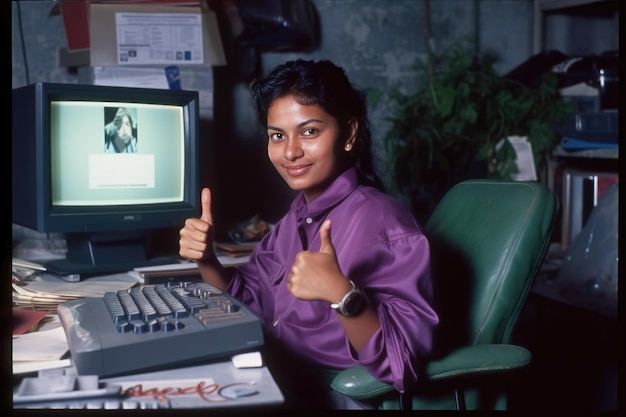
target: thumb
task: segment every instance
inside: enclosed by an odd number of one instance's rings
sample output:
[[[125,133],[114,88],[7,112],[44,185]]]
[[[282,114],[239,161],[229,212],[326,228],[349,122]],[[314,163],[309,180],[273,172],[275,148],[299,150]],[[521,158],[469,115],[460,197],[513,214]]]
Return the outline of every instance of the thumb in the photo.
[[[330,235],[331,223],[331,219],[326,219],[323,223],[320,228],[320,234],[321,244],[319,252],[335,255],[335,249],[332,243]]]
[[[201,194],[201,220],[202,220],[210,224],[214,224],[213,223],[211,208],[211,193],[209,188],[203,188]]]

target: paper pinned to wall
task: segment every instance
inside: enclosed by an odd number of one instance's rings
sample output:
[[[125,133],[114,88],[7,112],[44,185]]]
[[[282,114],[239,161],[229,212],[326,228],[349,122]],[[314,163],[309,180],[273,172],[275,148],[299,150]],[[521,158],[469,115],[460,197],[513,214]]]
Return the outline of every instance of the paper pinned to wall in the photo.
[[[145,13],[117,12],[115,16],[117,57],[119,65],[147,65],[181,63],[196,64],[200,65],[204,64],[202,15],[198,13]]]

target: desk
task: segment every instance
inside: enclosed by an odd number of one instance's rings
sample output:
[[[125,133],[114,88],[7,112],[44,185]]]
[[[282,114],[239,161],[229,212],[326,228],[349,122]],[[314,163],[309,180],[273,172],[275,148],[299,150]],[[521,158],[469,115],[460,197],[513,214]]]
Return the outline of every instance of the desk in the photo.
[[[194,382],[194,388],[198,381],[212,379],[215,385],[204,390],[205,396],[199,395],[195,392],[183,395],[167,395],[171,408],[179,409],[186,408],[231,407],[260,406],[273,406],[280,405],[285,401],[267,367],[240,369],[234,367],[230,361],[171,370],[153,372],[130,376],[103,379],[102,381],[111,384],[121,384],[126,387],[128,383],[142,382],[144,391],[148,391],[155,381],[165,381],[182,380]],[[222,389],[231,386],[242,386],[254,388],[255,394],[233,399],[219,393]],[[180,388],[187,388],[187,385],[181,385]]]
[[[100,379],[102,386],[120,385],[123,392],[132,387],[135,395],[129,397],[138,404],[150,402],[152,408],[170,408],[177,409],[214,408],[269,407],[278,407],[284,403],[284,398],[267,367],[238,369],[228,360],[181,368],[157,371],[126,376]],[[96,407],[108,400],[120,400],[122,396],[115,395],[106,397],[34,402],[21,404],[15,404],[14,408],[42,409],[49,408],[79,408]],[[232,398],[227,391],[243,387],[251,389],[246,396]],[[62,373],[74,374],[76,370],[72,367],[56,370]],[[14,394],[18,392],[19,384],[15,384]]]
[[[618,403],[618,388],[619,328],[617,318],[565,301],[558,301],[545,293],[533,292],[529,298],[526,313],[534,316],[532,327],[527,330],[526,345],[533,354],[532,375],[525,387],[529,393],[523,397],[527,400],[526,408],[562,413],[579,413],[603,411],[616,411]]]
[[[106,379],[99,379],[103,386],[121,385],[123,392],[130,388],[134,394],[127,403],[135,403],[139,409],[141,404],[150,404],[150,408],[192,409],[201,408],[229,408],[279,406],[284,403],[284,399],[267,367],[240,369],[235,368],[230,361],[214,363]],[[105,402],[112,403],[123,398],[116,395],[104,397],[97,397],[36,402],[15,404],[15,408],[39,409],[54,408],[104,408]],[[237,398],[230,397],[228,392],[242,387],[250,390],[247,395]],[[67,371],[71,374],[74,370],[67,368],[58,371]],[[119,402],[118,408],[128,408]],[[13,391],[17,392],[18,386]]]
[[[576,290],[579,280],[572,281],[565,277],[560,275],[561,264],[565,253],[559,244],[552,244],[538,274],[529,295],[532,300],[566,309],[577,310],[595,316],[602,320],[611,321],[617,321],[617,299],[606,296],[595,296],[590,290],[587,294]]]
[[[149,403],[157,408],[227,408],[279,406],[284,403],[284,398],[267,367],[245,368],[236,368],[229,359],[219,361],[215,360],[199,365],[142,373],[131,375],[96,379],[86,388],[82,388],[77,392],[72,390],[78,383],[71,382],[66,389],[59,389],[64,399],[41,399],[37,402],[26,402],[30,393],[48,394],[59,377],[75,377],[77,372],[74,367],[47,370],[37,378],[31,378],[33,374],[14,375],[14,399],[21,399],[25,402],[15,403],[15,408],[97,408],[98,404],[105,406],[126,408],[122,403],[128,405]],[[21,397],[15,397],[23,380],[31,384],[32,391],[23,393]],[[51,330],[60,326],[62,322],[55,320],[44,324],[39,330]],[[103,395],[104,387],[120,386],[119,391]],[[68,398],[73,394],[86,393],[92,398]],[[125,394],[132,392],[131,401],[123,402],[120,393]],[[158,344],[149,348],[164,355],[171,354],[167,350],[160,352]],[[30,379],[21,379],[21,375]],[[42,390],[36,390],[41,385]]]
[[[516,342],[528,348],[533,353],[533,362],[530,366],[526,380],[519,384],[515,394],[520,396],[512,400],[516,409],[529,412],[539,410],[561,413],[579,413],[617,410],[618,386],[617,382],[619,349],[618,341],[619,329],[616,311],[612,311],[608,306],[597,303],[578,303],[561,290],[564,286],[550,269],[544,268],[539,274],[526,303],[516,330]],[[553,263],[550,267],[558,269],[558,263]]]

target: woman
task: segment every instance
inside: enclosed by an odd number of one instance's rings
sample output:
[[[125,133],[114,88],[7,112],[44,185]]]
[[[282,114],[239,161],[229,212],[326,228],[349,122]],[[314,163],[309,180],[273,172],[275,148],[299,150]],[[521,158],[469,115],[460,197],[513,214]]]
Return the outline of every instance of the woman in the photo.
[[[125,107],[118,108],[112,121],[105,125],[105,153],[137,153],[137,138],[135,137],[134,130],[135,129],[132,115]]]
[[[261,318],[267,335],[267,345],[278,347],[303,364],[297,372],[288,366],[281,367],[298,378],[280,387],[301,400],[313,384],[303,369],[343,369],[360,364],[378,379],[392,383],[400,391],[416,381],[420,357],[429,354],[433,329],[439,320],[431,305],[432,294],[428,242],[412,215],[397,201],[381,191],[381,183],[374,169],[371,138],[364,97],[354,89],[342,69],[330,62],[297,60],[280,65],[264,78],[252,81],[251,95],[260,119],[267,129],[269,158],[278,172],[291,188],[300,192],[285,215],[257,246],[248,263],[233,271],[222,268],[213,249],[213,224],[210,189],[202,190],[202,213],[200,218],[188,219],[180,232],[180,256],[197,262],[203,279],[238,298]],[[283,366],[288,356],[276,355]],[[319,401],[305,406],[325,407]],[[299,388],[306,378],[306,388]]]

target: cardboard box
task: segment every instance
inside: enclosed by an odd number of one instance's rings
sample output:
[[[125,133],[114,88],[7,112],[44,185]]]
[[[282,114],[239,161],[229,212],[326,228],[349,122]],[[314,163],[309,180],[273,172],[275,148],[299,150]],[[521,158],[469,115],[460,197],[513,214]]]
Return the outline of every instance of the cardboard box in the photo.
[[[172,5],[188,5],[201,6],[204,0],[64,0],[55,4],[51,13],[56,14],[60,12],[62,16],[67,40],[67,51],[74,52],[81,50],[88,49],[90,44],[89,39],[89,3],[122,3]]]
[[[80,20],[81,13],[79,7],[62,9],[68,42],[68,48],[59,51],[60,65],[65,67],[78,66],[129,65],[135,66],[174,65],[218,66],[227,65],[215,14],[205,7],[193,5],[165,5],[161,2],[120,3],[114,2],[77,2],[86,5],[89,37],[85,43],[84,28]],[[68,15],[74,13],[74,21]]]

